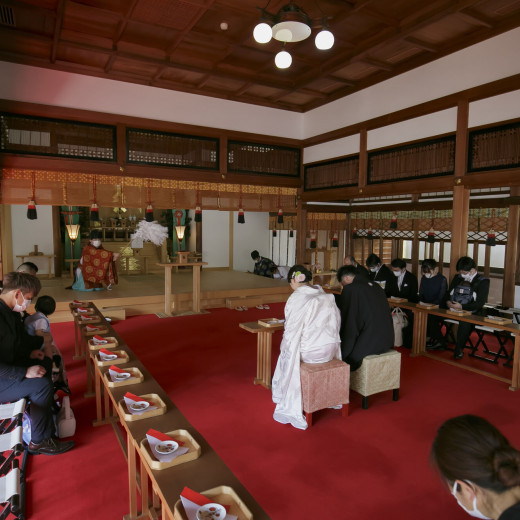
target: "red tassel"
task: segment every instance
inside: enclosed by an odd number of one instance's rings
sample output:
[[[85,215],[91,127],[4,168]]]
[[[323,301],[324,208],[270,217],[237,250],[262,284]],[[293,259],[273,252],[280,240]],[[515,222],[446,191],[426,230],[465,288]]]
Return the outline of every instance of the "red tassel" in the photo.
[[[93,221],[99,221],[99,209],[97,204],[95,203],[94,202],[91,206],[90,213],[90,220]]]
[[[391,218],[390,225],[390,229],[397,229],[398,225],[397,224],[397,218],[398,217],[394,216]]]
[[[490,230],[487,235],[486,244],[488,246],[495,246],[496,244],[496,236],[494,230]]]
[[[371,229],[370,228],[367,232],[367,237],[365,237],[369,240],[373,240],[373,230]]]
[[[357,239],[358,237],[358,233],[357,228],[354,228],[352,232],[352,239]]]
[[[275,229],[273,229],[272,234],[273,237],[277,237],[277,230]]]
[[[149,204],[146,209],[145,214],[145,220],[148,222],[152,222],[154,221],[153,208],[151,204]]]
[[[289,237],[292,238],[294,237],[294,231],[291,229],[289,232]]]
[[[428,232],[426,242],[430,243],[434,243],[435,241],[435,233],[432,227]]]
[[[244,209],[240,208],[238,214],[238,223],[242,223],[241,224],[245,223]]]
[[[202,222],[202,211],[200,207],[201,206],[197,206],[195,210],[195,214],[194,221],[197,222]]]
[[[33,220],[37,219],[37,214],[35,201],[33,200],[31,200],[28,205],[27,212],[27,218],[31,220]]]
[[[332,247],[338,247],[339,242],[338,237],[338,233],[336,232],[334,232],[332,239]]]
[[[282,224],[283,222],[283,210],[280,208],[278,211],[277,223]]]

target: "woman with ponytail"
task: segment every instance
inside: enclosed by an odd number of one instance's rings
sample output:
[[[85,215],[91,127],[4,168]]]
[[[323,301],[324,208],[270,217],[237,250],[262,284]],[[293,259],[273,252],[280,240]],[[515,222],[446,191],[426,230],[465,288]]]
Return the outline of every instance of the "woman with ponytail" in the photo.
[[[431,458],[432,464],[437,468],[461,507],[472,517],[497,520],[520,520],[520,452],[512,446],[502,433],[485,419],[471,415],[464,415],[447,420],[439,429],[432,447]]]

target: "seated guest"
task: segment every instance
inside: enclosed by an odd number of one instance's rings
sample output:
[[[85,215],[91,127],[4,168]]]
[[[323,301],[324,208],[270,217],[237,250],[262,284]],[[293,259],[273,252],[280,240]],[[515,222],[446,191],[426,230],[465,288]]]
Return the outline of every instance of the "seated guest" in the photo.
[[[338,301],[341,317],[341,326],[340,331],[342,359],[350,365],[351,371],[358,369],[361,365],[364,358],[369,355],[383,353],[393,348],[394,342],[394,332],[391,311],[385,293],[377,283],[368,281],[361,276],[357,275],[353,266],[343,266],[338,270],[337,279],[344,286]]]
[[[49,345],[51,349],[53,363],[52,368],[52,380],[55,390],[62,390],[70,395],[70,389],[68,383],[63,357],[55,343],[51,331],[48,316],[52,315],[56,308],[56,301],[50,296],[40,296],[35,305],[35,313],[26,317],[24,321],[24,325],[26,330],[29,335],[43,337],[45,345]]]
[[[490,280],[477,272],[476,264],[472,258],[465,256],[459,259],[456,265],[458,273],[453,279],[448,290],[449,298],[446,302],[447,307],[453,310],[467,310],[474,314],[482,314],[482,310],[488,298],[490,284]],[[463,350],[474,327],[471,323],[459,321],[454,355],[455,359],[463,359]]]
[[[367,269],[362,265],[356,262],[355,258],[353,256],[347,255],[344,259],[343,265],[350,265],[355,267],[356,269],[356,274],[366,277],[368,279],[369,277],[369,273]]]
[[[273,278],[274,273],[278,266],[271,260],[267,258],[261,257],[258,251],[255,250],[251,252],[251,256],[255,263],[254,270],[254,274],[261,276]]]
[[[422,275],[419,288],[419,302],[439,305],[439,307],[445,307],[445,303],[448,285],[445,277],[439,271],[438,263],[433,259],[426,259],[422,261],[421,269]],[[427,343],[427,350],[443,349],[445,345],[441,329],[441,318],[433,315],[428,315],[427,334],[430,339]]]
[[[81,291],[103,290],[103,284],[106,285],[107,290],[111,290],[111,286],[118,283],[116,267],[115,262],[120,258],[120,253],[114,253],[103,248],[101,244],[101,231],[93,229],[90,235],[91,240],[84,248],[75,275],[75,280],[71,289]]]
[[[418,282],[417,277],[406,269],[406,262],[399,258],[394,258],[391,263],[391,269],[397,281],[397,285],[393,288],[395,292],[390,295],[400,298],[404,298],[410,302],[416,303],[418,300]],[[406,309],[403,310],[407,317],[408,325],[402,329],[403,339],[403,346],[407,348],[412,348],[413,330],[413,311]]]
[[[276,406],[273,417],[277,421],[284,424],[289,423],[296,428],[307,429],[307,423],[303,414],[300,375],[300,361],[307,363],[322,363],[341,358],[339,330],[340,324],[340,316],[332,295],[326,294],[320,286],[311,286],[312,273],[301,265],[295,265],[289,270],[288,279],[293,292],[287,301],[285,308],[285,322],[283,338],[281,343],[280,352],[272,382],[272,397]]]
[[[50,377],[52,362],[52,352],[46,344],[41,351],[42,337],[32,337],[27,334],[18,314],[24,311],[41,289],[40,281],[34,276],[24,273],[11,272],[5,276],[2,291],[0,295],[0,402],[9,402],[24,398],[30,400],[31,440],[28,447],[29,453],[38,454],[55,455],[67,451],[73,447],[74,441],[63,442],[54,438],[55,427],[52,414],[53,396],[53,387]]]
[[[289,266],[277,266],[273,274],[273,278],[286,280],[289,272],[290,268]]]
[[[483,418],[472,415],[462,415],[448,420],[439,428],[431,450],[431,460],[459,505],[463,509],[472,517],[497,520],[520,520],[520,452],[512,446],[504,435],[494,426]]]
[[[382,263],[380,258],[376,255],[372,253],[367,257],[366,264],[369,271],[369,280],[376,282],[382,287],[386,294],[387,298],[391,297],[391,295],[396,293],[397,289],[397,285],[396,278],[388,267]]]
[[[35,276],[37,274],[38,270],[38,266],[32,262],[23,262],[16,270],[17,272],[21,272],[33,275]]]

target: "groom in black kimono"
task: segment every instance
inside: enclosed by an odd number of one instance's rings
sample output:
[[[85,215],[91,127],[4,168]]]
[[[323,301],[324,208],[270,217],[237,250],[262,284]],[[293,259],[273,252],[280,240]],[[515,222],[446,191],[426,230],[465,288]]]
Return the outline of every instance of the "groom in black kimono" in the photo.
[[[343,287],[341,295],[336,299],[341,315],[341,324],[340,331],[342,359],[350,365],[351,372],[357,369],[361,366],[363,358],[369,355],[384,353],[393,348],[394,340],[394,331],[391,310],[386,297],[385,291],[377,284],[357,275],[354,266],[343,266],[338,270],[337,278]]]

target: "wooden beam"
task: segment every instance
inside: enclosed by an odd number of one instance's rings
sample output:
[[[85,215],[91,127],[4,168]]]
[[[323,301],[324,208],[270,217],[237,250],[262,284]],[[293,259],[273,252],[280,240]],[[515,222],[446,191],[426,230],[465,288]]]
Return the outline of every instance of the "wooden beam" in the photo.
[[[452,221],[451,242],[450,265],[450,280],[456,273],[456,264],[459,258],[467,255],[467,238],[469,214],[469,199],[470,191],[461,185],[456,185],[453,191],[453,206]]]
[[[469,100],[462,100],[458,102],[457,119],[456,143],[455,152],[455,163],[454,174],[456,178],[460,178],[464,177],[467,171],[468,143],[468,129],[469,107]]]

